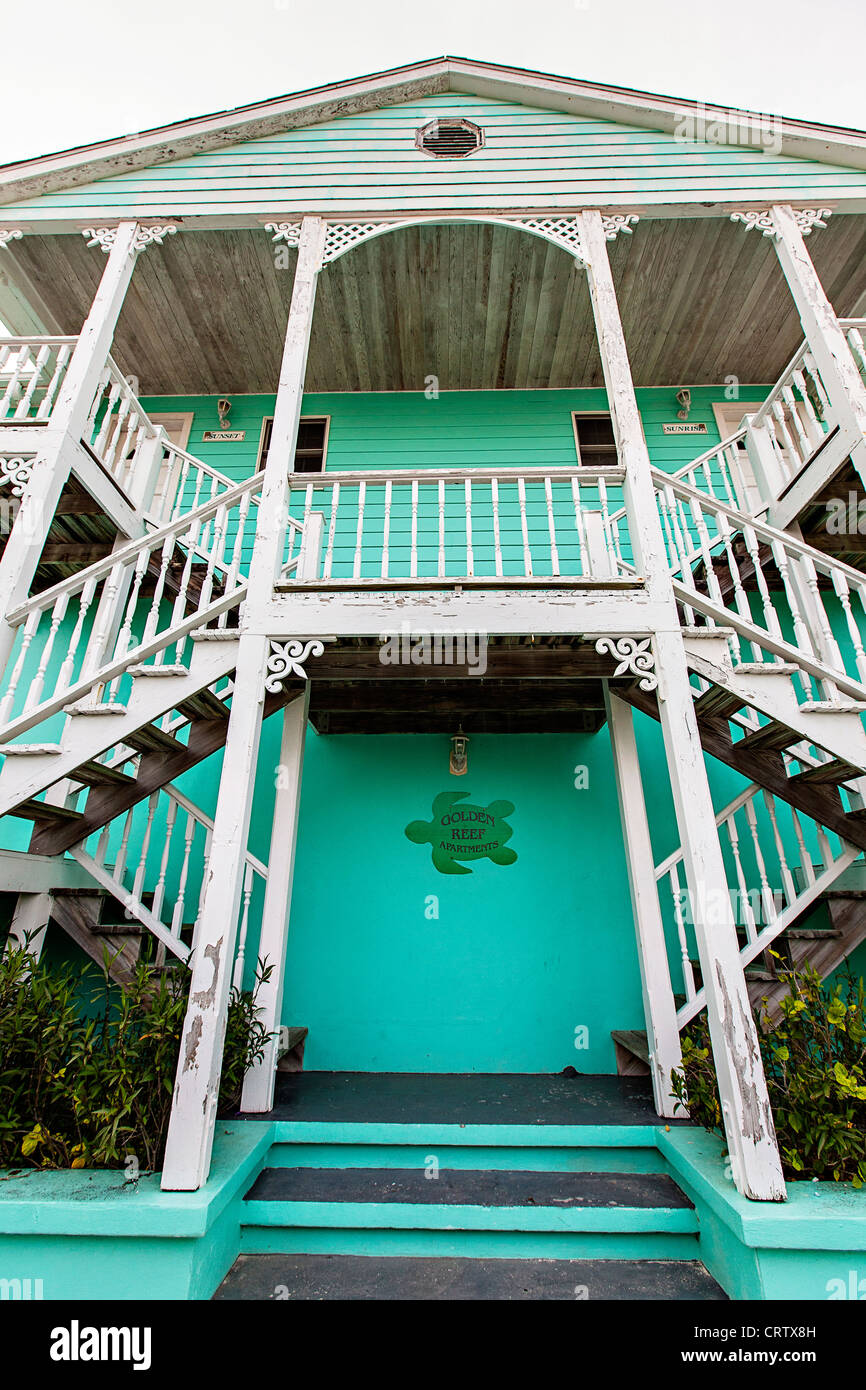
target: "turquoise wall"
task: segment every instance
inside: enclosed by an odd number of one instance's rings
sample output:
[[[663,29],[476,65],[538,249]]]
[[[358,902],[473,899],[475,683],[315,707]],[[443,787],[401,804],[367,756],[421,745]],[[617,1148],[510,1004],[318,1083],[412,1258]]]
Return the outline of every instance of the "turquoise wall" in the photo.
[[[330,415],[326,470],[470,467],[531,467],[572,465],[577,461],[571,411],[606,411],[606,392],[600,389],[570,390],[441,392],[438,398],[427,399],[423,392],[344,393],[309,393],[304,396],[303,415]],[[263,418],[274,413],[274,395],[232,395],[231,428],[247,431],[245,440],[236,444],[203,441],[203,432],[219,428],[216,396],[145,397],[145,409],[154,413],[195,412],[188,447],[191,452],[238,482],[256,470]],[[673,388],[643,388],[636,393],[652,463],[673,472],[720,441],[711,402],[725,400],[724,386],[693,387],[689,422],[707,424],[706,436],[664,435],[662,424],[677,421],[678,405]],[[742,400],[760,399],[770,388],[740,384]]]

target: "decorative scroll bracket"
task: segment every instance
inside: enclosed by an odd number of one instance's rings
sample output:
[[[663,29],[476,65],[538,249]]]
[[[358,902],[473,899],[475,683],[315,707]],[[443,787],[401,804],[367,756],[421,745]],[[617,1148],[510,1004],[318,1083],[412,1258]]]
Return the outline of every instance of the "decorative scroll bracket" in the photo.
[[[20,229],[4,228],[0,227],[0,249],[6,247],[11,241],[23,238],[23,233]]]
[[[23,496],[30,479],[36,456],[29,457],[15,456],[0,456],[0,488],[9,483],[12,495],[19,498]]]
[[[135,238],[134,251],[138,253],[152,245],[162,245],[165,236],[177,234],[178,226],[166,224],[154,224],[152,225],[139,225]],[[84,228],[82,235],[87,238],[87,246],[99,246],[106,255],[110,252],[117,238],[118,227]]]
[[[295,676],[305,681],[309,679],[304,665],[310,657],[318,657],[323,654],[325,642],[334,642],[335,638],[329,637],[306,640],[294,638],[281,643],[271,639],[271,654],[267,663],[268,674],[265,679],[265,689],[270,693],[279,693],[283,687],[283,681],[290,676]]]
[[[731,214],[731,222],[742,222],[749,230],[760,230],[765,237],[772,237],[777,235],[776,229],[771,210],[748,210]],[[826,219],[832,215],[832,210],[825,208],[811,208],[809,209],[792,209],[796,225],[804,237],[810,235],[814,227],[826,228]]]
[[[613,678],[628,674],[640,678],[638,683],[640,689],[650,693],[658,687],[658,679],[654,670],[655,658],[650,637],[640,638],[629,636],[620,637],[600,637],[594,645],[598,654],[609,654],[619,662],[613,673]]]
[[[613,214],[609,215],[602,215],[602,222],[605,239],[609,241],[615,240],[619,232],[632,234],[633,225],[638,223],[640,217],[636,214]]]
[[[272,232],[272,241],[277,242],[283,241],[287,246],[298,248],[300,239],[301,227],[301,222],[266,222],[265,230]]]

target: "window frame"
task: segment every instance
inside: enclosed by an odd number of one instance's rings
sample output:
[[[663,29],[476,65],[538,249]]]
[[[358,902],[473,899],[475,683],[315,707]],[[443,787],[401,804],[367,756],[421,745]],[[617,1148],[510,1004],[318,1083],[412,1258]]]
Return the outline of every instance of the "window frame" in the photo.
[[[174,443],[176,447],[188,452],[195,411],[158,411],[149,414],[149,418],[156,426],[164,428],[168,433],[167,422],[179,422],[182,442]]]
[[[307,421],[324,421],[325,426],[322,450],[322,463],[320,473],[324,474],[326,470],[331,418],[330,414],[312,414],[300,416],[300,423]],[[268,423],[273,423],[274,416],[265,414],[262,418],[256,465],[256,471],[262,471],[262,456],[264,448],[266,430]],[[296,476],[300,476],[297,470],[288,470]],[[317,476],[310,472],[309,476]]]
[[[612,415],[610,410],[571,410],[571,418],[577,462],[578,466],[585,468],[611,466],[618,466],[619,461],[617,456],[617,465],[594,465],[588,460],[584,460],[581,456],[580,444],[577,423],[578,419],[606,419],[611,422],[612,430]]]

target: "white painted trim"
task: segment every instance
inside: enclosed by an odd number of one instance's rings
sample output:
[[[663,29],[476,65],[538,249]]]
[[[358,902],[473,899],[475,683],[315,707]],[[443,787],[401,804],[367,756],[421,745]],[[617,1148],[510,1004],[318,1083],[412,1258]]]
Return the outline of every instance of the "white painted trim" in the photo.
[[[155,413],[149,413],[148,417],[153,424],[163,428],[173,444],[184,451],[188,450],[189,443],[195,411],[159,411]],[[171,439],[170,429],[179,424],[178,439]]]

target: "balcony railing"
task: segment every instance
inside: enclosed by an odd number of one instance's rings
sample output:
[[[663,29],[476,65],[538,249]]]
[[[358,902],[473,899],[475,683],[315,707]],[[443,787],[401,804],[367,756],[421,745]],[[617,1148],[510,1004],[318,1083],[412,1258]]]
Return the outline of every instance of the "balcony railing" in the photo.
[[[304,581],[361,587],[404,582],[484,582],[634,579],[627,522],[612,526],[613,514],[623,509],[623,468],[557,468],[341,472],[312,479],[304,474],[292,475],[290,514],[309,535],[311,518],[321,516],[322,538],[319,562],[312,575],[305,566]]]
[[[78,337],[41,336],[37,337],[5,337],[0,337],[0,424],[43,424],[49,419]]]

